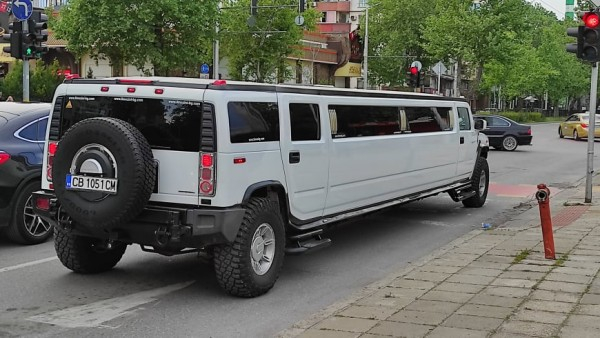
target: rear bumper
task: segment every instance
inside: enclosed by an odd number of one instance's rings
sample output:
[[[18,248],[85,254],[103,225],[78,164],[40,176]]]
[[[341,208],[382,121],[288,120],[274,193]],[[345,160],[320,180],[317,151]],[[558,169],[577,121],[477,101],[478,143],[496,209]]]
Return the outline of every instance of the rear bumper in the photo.
[[[532,136],[528,135],[530,136],[519,136],[517,137],[518,143],[518,145],[530,145],[532,141]]]
[[[59,204],[54,194],[43,191],[33,192],[33,203],[35,213],[55,226],[71,230],[75,233],[86,236],[108,239],[156,247],[177,249],[186,248],[200,248],[210,245],[232,242],[236,237],[246,209],[240,207],[220,208],[184,208],[169,206],[148,205],[139,215],[129,222],[112,229],[91,229],[70,221],[67,215],[61,212]],[[47,199],[50,201],[48,210],[38,208],[37,199]]]

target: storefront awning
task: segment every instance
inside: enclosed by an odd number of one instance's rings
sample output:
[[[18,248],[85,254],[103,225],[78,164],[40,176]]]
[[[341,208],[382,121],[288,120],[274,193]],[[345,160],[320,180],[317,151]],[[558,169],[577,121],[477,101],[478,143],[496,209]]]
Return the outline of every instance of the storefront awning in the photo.
[[[350,63],[350,62],[345,65],[341,67],[336,70],[334,76],[337,77],[361,77],[361,64],[359,63]]]
[[[0,63],[13,62],[15,61],[15,58],[11,57],[10,54],[3,52],[3,47],[9,47],[10,45],[10,43],[0,43]]]

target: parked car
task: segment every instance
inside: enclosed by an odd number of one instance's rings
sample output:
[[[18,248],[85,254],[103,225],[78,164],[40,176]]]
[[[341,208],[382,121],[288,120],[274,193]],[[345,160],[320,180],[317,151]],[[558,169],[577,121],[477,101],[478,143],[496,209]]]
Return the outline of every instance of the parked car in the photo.
[[[33,212],[31,193],[40,189],[40,185],[43,157],[43,152],[46,130],[51,104],[47,103],[32,103],[0,102],[0,230],[12,241],[23,244],[37,244],[45,241],[52,235],[53,229],[49,222],[45,221]]]
[[[588,137],[589,113],[578,113],[570,115],[565,121],[560,123],[558,130],[558,134],[560,138],[571,137],[575,140],[579,140]],[[600,137],[600,120],[599,122],[600,117],[596,117],[595,126],[595,131],[594,133],[596,138]]]
[[[487,123],[487,128],[481,132],[488,136],[490,145],[495,148],[510,151],[514,151],[520,145],[531,145],[532,139],[532,135],[531,126],[518,123],[508,118],[497,115],[475,115],[474,120],[485,120]]]

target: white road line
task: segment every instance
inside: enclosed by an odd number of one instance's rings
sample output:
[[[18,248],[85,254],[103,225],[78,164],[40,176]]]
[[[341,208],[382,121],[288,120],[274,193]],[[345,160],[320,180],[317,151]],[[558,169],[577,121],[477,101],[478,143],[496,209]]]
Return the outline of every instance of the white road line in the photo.
[[[55,257],[51,257],[25,263],[16,265],[3,268],[0,268],[0,273],[19,269],[35,265],[41,264],[59,259],[55,255]]]
[[[194,283],[196,281],[188,281],[159,288],[136,293],[124,296],[104,300],[85,305],[78,306],[34,316],[27,319],[27,320],[55,325],[68,328],[85,328],[100,327],[104,323],[126,314],[131,313],[130,309],[157,300],[157,297],[182,289]]]

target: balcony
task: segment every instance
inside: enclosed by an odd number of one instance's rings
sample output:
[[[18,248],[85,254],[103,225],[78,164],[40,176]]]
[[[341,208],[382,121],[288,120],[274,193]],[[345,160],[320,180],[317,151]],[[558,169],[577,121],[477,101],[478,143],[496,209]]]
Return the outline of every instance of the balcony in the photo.
[[[317,28],[320,33],[328,34],[337,33],[350,33],[351,29],[351,23],[317,23]]]
[[[319,1],[321,2],[316,2],[316,7],[317,11],[321,12],[332,11],[339,12],[343,12],[345,13],[350,12],[351,6],[351,5],[350,1],[325,1],[327,2]]]

